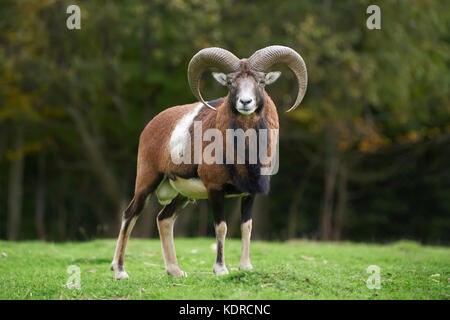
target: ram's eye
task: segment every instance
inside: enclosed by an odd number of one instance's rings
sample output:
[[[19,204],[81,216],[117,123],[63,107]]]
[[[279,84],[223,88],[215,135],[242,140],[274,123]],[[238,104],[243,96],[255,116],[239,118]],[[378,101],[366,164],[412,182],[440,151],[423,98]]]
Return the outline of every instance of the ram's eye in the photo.
[[[260,80],[259,83],[259,85],[265,85],[265,81],[264,80]]]

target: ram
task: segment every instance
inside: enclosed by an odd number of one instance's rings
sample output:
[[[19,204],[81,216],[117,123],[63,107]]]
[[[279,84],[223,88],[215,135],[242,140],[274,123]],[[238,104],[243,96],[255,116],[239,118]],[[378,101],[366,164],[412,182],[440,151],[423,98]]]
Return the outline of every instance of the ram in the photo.
[[[124,212],[116,249],[111,268],[115,274],[115,279],[129,278],[123,266],[127,240],[148,196],[153,193],[164,206],[157,216],[157,222],[167,274],[178,277],[186,276],[177,263],[173,237],[173,228],[175,220],[180,211],[192,200],[207,198],[213,213],[216,233],[217,249],[213,271],[218,275],[228,274],[224,254],[224,245],[227,228],[224,212],[224,198],[236,196],[241,198],[241,217],[242,249],[239,269],[251,269],[250,254],[250,241],[252,226],[251,208],[257,193],[268,194],[270,174],[262,174],[262,170],[272,167],[275,160],[274,140],[277,136],[266,132],[277,132],[279,125],[276,106],[264,88],[278,79],[280,72],[264,73],[275,64],[287,65],[295,75],[298,83],[298,93],[295,103],[288,111],[292,110],[299,105],[305,94],[307,83],[307,73],[305,64],[301,56],[293,49],[283,46],[270,46],[257,51],[249,59],[240,59],[227,50],[219,48],[208,48],[201,50],[191,59],[188,69],[188,79],[192,92],[200,102],[172,107],[155,116],[147,125],[140,136],[134,197]],[[209,68],[216,68],[226,73],[213,73],[213,77],[222,85],[229,89],[226,97],[209,102],[205,102],[200,92],[200,85],[202,73]],[[253,140],[244,138],[243,151],[234,144],[235,138],[226,140],[229,130],[244,132],[254,131],[260,137],[264,131],[266,139]],[[220,142],[210,154],[216,161],[204,158],[207,152],[199,153],[195,145],[207,146],[207,132],[214,131],[214,142]],[[260,157],[252,161],[250,156],[256,144],[257,155],[261,149],[267,150],[269,162],[261,161]],[[201,141],[192,141],[196,129],[201,131]]]

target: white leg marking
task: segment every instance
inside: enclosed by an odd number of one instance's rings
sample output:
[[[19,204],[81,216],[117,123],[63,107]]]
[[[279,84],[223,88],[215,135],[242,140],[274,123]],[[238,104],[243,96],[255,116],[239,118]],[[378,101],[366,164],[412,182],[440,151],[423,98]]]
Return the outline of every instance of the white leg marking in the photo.
[[[160,235],[163,254],[164,259],[166,268],[166,272],[170,275],[177,277],[186,277],[187,275],[178,265],[175,250],[173,238],[173,226],[175,221],[175,217],[173,216],[166,219],[161,220],[157,220],[157,223]]]
[[[133,217],[130,222],[126,229],[126,222],[124,219],[122,222],[121,228],[117,242],[114,257],[111,266],[111,270],[113,270],[115,275],[114,277],[116,280],[123,279],[129,279],[128,275],[125,270],[123,265],[124,261],[125,251],[128,239],[131,232],[138,217]]]
[[[215,226],[216,232],[217,245],[216,260],[215,264],[213,266],[213,272],[217,275],[225,275],[229,273],[227,267],[226,269],[224,251],[226,232],[227,234],[227,226],[226,224],[223,220],[221,223]]]
[[[241,224],[242,245],[241,258],[239,268],[241,270],[246,270],[251,269],[253,268],[250,261],[250,242],[252,226],[252,221],[251,219]]]

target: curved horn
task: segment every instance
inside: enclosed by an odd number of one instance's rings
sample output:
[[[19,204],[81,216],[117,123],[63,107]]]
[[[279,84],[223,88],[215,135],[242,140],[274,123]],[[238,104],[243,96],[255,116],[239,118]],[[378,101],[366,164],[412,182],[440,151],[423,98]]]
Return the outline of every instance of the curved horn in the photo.
[[[203,100],[200,90],[200,83],[202,74],[207,68],[216,67],[227,73],[235,71],[240,67],[240,61],[233,53],[221,48],[213,47],[200,50],[191,60],[188,67],[188,79],[190,87],[195,97],[208,107],[215,110],[216,109]]]
[[[288,66],[295,75],[298,83],[298,92],[296,100],[294,104],[287,112],[294,110],[301,102],[305,94],[307,86],[307,73],[306,66],[302,57],[297,52],[290,48],[285,46],[274,45],[256,51],[248,60],[252,68],[258,71],[263,72],[275,64],[284,64]]]

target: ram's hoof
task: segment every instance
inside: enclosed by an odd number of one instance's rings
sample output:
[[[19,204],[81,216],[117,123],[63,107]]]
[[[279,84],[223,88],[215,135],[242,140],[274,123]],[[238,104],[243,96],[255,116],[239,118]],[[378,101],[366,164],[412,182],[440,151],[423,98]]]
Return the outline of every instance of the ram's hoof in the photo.
[[[253,269],[253,265],[252,267],[251,263],[246,263],[244,264],[245,263],[239,265],[239,270],[249,270]]]
[[[187,273],[182,270],[178,265],[170,265],[172,266],[167,266],[166,269],[167,274],[171,275],[172,276],[180,278],[187,277]]]
[[[114,271],[114,279],[117,280],[124,279],[128,279],[129,277],[125,270],[124,271],[123,266],[119,267],[116,263],[113,262],[111,265],[110,269],[113,271]]]
[[[128,274],[124,271],[118,271],[120,272],[115,272],[115,274],[114,279],[116,280],[125,279],[129,279],[129,278]]]
[[[213,272],[218,276],[226,275],[230,273],[229,272],[225,265],[215,264],[214,264],[213,268]]]

